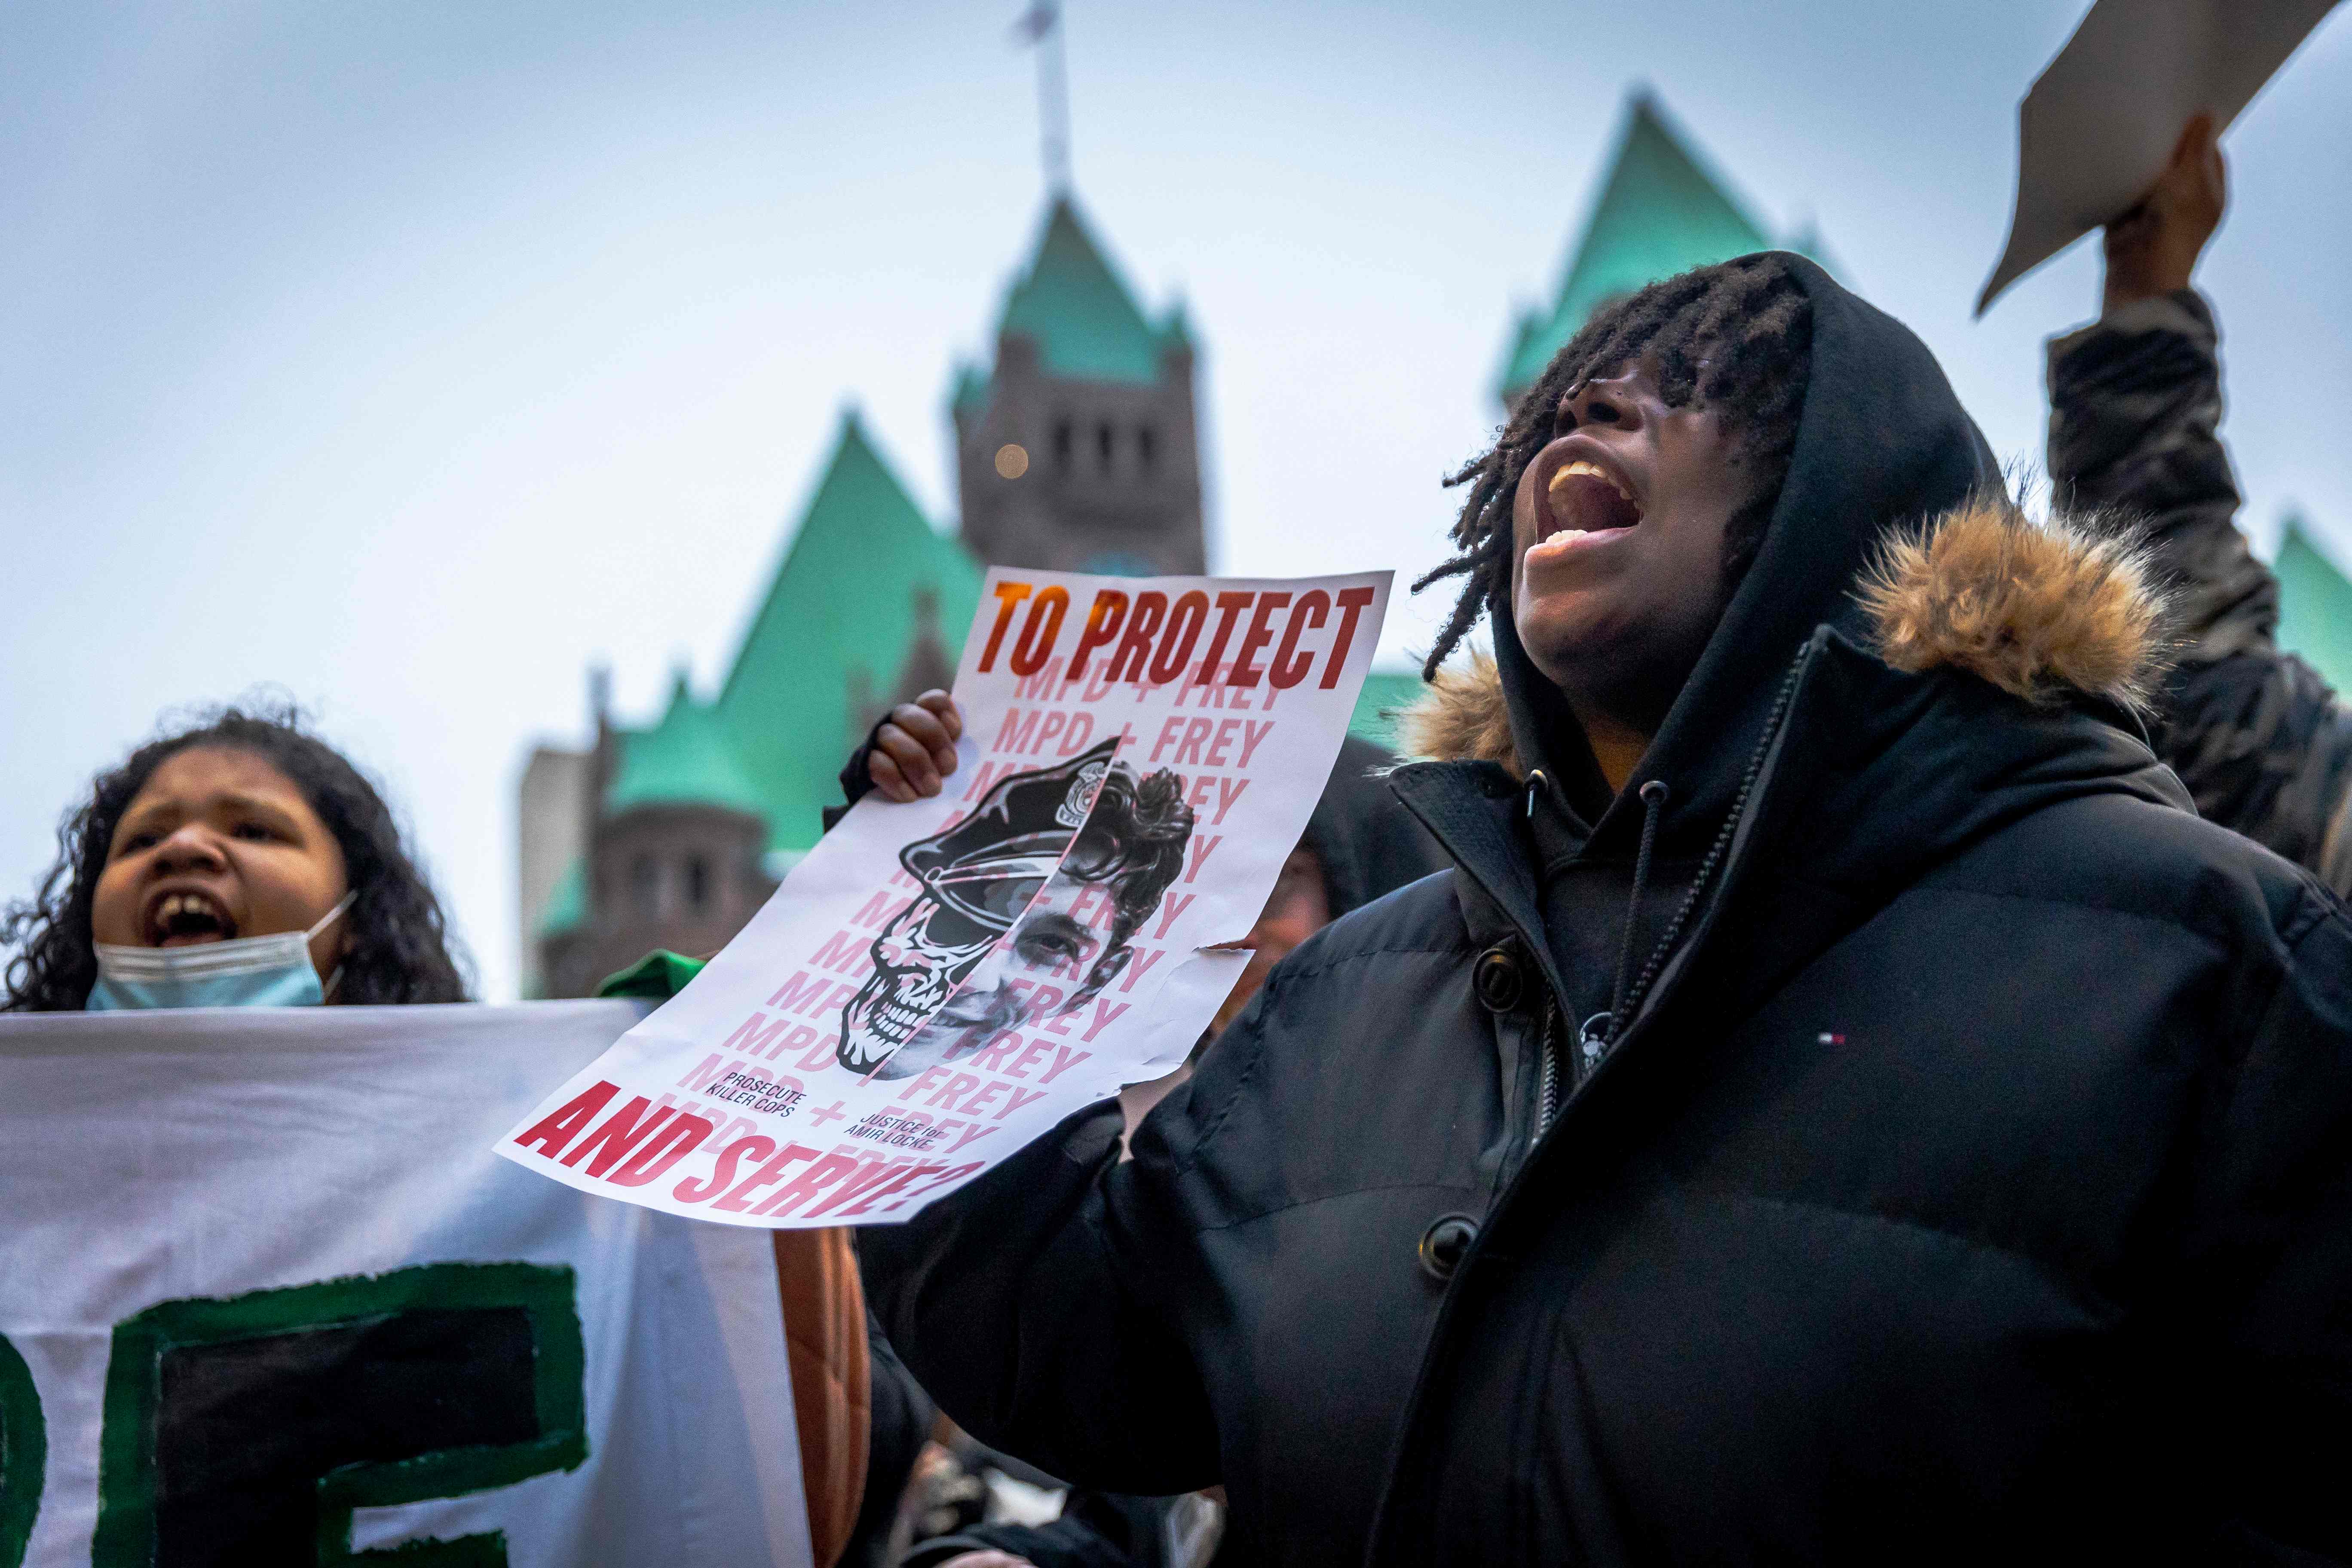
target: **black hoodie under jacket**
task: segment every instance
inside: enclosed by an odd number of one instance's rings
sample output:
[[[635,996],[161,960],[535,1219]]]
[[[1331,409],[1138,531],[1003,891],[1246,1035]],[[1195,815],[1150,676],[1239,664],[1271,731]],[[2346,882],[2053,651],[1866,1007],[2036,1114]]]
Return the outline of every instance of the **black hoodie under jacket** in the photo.
[[[1086,1111],[960,1194],[861,1240],[866,1286],[894,1342],[944,1409],[980,1437],[1080,1483],[1137,1493],[1226,1486],[1234,1560],[1294,1564],[2352,1560],[2352,926],[2332,897],[2285,861],[2197,817],[2129,714],[2147,679],[2156,609],[2122,547],[2010,510],[1987,448],[1920,342],[1806,262],[1791,261],[1812,303],[1811,376],[1791,465],[1761,552],[1628,789],[1610,798],[1572,718],[1496,610],[1495,664],[1446,683],[1425,731],[1442,756],[1392,778],[1454,867],[1353,912],[1299,947],[1118,1159],[1116,1107]],[[1644,810],[1658,813],[1650,877],[1633,885]],[[1622,1019],[1579,1046],[1588,1008]]]

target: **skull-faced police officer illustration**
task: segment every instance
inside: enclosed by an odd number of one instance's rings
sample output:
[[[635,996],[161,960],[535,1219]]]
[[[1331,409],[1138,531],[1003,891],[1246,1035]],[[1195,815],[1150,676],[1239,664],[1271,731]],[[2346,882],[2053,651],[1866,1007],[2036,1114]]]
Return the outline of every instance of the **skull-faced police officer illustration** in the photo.
[[[1064,764],[1005,776],[971,815],[940,833],[902,847],[900,863],[920,887],[916,899],[871,943],[873,972],[844,1010],[838,1060],[852,1071],[893,1079],[917,1074],[948,1056],[978,1049],[991,1036],[1085,1006],[1124,971],[1132,955],[1129,941],[1181,872],[1194,818],[1175,773],[1163,769],[1143,777],[1110,760],[1117,742],[1108,741]]]

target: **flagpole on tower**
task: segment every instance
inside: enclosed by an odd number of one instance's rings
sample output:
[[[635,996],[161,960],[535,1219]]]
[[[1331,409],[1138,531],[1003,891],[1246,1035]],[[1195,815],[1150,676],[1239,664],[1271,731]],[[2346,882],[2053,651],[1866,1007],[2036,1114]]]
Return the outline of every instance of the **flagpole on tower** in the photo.
[[[1014,26],[1015,38],[1035,48],[1037,55],[1041,152],[1049,195],[1060,195],[1071,187],[1069,109],[1059,0],[1035,0]]]

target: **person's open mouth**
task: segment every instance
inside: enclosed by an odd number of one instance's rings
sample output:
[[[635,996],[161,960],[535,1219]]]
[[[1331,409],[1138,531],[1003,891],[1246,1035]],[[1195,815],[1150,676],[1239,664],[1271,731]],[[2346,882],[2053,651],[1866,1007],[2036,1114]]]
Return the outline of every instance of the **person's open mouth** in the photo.
[[[144,926],[149,946],[173,947],[232,940],[236,934],[236,925],[223,901],[201,889],[167,890],[151,900]]]
[[[1626,480],[1609,467],[1591,459],[1578,458],[1561,467],[1549,479],[1538,515],[1539,536],[1528,553],[1560,554],[1621,536],[1640,524],[1643,514]]]

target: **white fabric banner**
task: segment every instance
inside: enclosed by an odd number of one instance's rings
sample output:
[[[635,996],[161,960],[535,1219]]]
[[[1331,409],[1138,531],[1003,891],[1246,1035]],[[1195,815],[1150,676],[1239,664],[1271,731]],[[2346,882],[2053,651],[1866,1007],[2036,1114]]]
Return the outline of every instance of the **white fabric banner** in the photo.
[[[769,903],[701,973],[601,1058],[551,1092],[499,1145],[506,1158],[580,1189],[729,1225],[786,1228],[900,1221],[1121,1085],[1162,1076],[1182,1060],[1247,962],[1228,945],[1247,935],[1320,796],[1378,641],[1391,574],[1293,580],[1105,577],[998,568],[990,572],[954,685],[966,726],[945,791],[906,805],[870,794],[795,867]]]
[[[554,1081],[594,1058],[643,1014],[638,1004],[586,1001],[509,1006],[327,1007],[0,1016],[0,1565],[346,1563],[407,1542],[404,1565],[808,1564],[809,1543],[774,1267],[765,1237],[688,1224],[533,1179],[491,1154],[490,1143]]]

